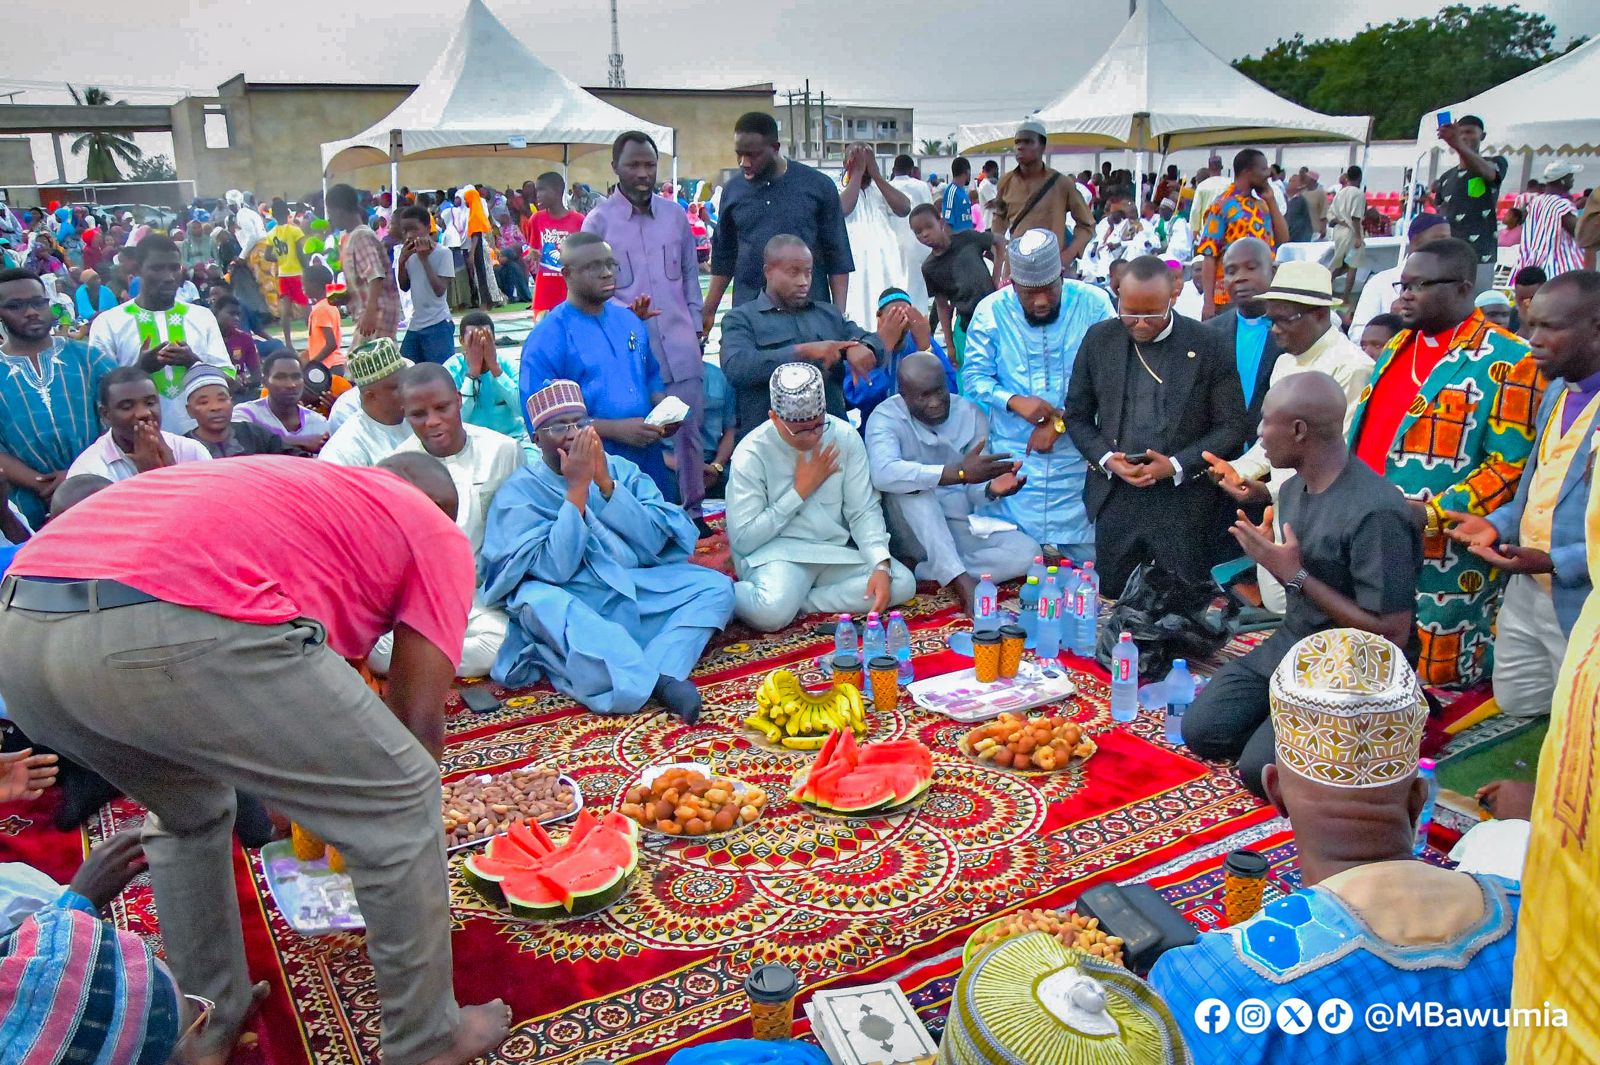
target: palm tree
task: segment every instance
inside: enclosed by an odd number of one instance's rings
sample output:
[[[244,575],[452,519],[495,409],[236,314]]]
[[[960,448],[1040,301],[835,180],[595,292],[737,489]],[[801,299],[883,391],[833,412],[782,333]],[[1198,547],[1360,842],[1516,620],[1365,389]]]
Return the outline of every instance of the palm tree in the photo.
[[[129,165],[136,164],[142,157],[142,151],[130,137],[112,132],[84,133],[72,143],[71,150],[74,156],[87,152],[87,165],[86,180],[90,182],[115,182],[123,179],[117,163],[118,158]],[[87,87],[81,92],[69,84],[68,89],[75,104],[82,106],[105,106],[126,104],[126,100],[114,100],[105,90],[92,86]]]
[[[945,142],[939,138],[924,138],[921,142],[921,154],[928,156],[939,156],[944,154]]]

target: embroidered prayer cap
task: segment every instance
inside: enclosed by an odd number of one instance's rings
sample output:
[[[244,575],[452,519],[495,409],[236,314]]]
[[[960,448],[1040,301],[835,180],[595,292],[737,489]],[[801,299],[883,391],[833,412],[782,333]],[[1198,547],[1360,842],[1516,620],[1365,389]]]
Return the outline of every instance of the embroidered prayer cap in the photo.
[[[1025,133],[1036,135],[1041,141],[1046,141],[1047,135],[1045,127],[1041,121],[1033,118],[1029,118],[1021,122],[1016,129],[1014,136],[1019,136]]]
[[[528,397],[527,409],[530,426],[535,433],[544,425],[556,417],[570,414],[585,415],[588,410],[580,387],[576,382],[566,379],[554,379]]]
[[[811,363],[795,362],[781,365],[771,374],[769,385],[772,409],[782,421],[791,423],[816,421],[826,415],[826,397],[824,379],[820,369]]]
[[[399,371],[404,366],[399,347],[393,338],[379,337],[367,341],[356,348],[347,357],[345,370],[348,378],[354,385],[361,386],[373,384]]]
[[[1043,229],[1030,229],[1009,242],[1007,250],[1011,277],[1014,284],[1026,287],[1041,287],[1053,284],[1062,277],[1061,251],[1059,241],[1053,232]]]
[[[1303,638],[1291,648],[1270,677],[1269,694],[1278,765],[1316,783],[1345,788],[1376,787],[1408,779],[1417,768],[1421,738],[1428,711],[1419,681],[1398,647],[1381,636],[1355,629],[1330,629]]]
[[[202,364],[193,367],[185,374],[181,395],[182,402],[186,403],[193,394],[203,388],[210,386],[218,386],[231,390],[231,381],[220,370],[212,366]]]
[[[1480,309],[1488,307],[1511,307],[1511,302],[1504,292],[1497,289],[1489,289],[1479,294],[1475,299],[1475,306]]]
[[[1269,288],[1260,298],[1264,300],[1275,300],[1315,307],[1333,307],[1341,303],[1333,295],[1332,275],[1328,269],[1319,263],[1304,261],[1293,261],[1283,263],[1277,267]]]
[[[0,941],[0,1031],[12,1032],[19,1042],[7,1046],[4,1060],[52,1065],[56,1063],[101,1061],[127,1065],[160,1065],[167,1062],[180,1036],[178,990],[169,974],[157,966],[154,951],[136,934],[119,930],[94,915],[54,903],[34,913]]]

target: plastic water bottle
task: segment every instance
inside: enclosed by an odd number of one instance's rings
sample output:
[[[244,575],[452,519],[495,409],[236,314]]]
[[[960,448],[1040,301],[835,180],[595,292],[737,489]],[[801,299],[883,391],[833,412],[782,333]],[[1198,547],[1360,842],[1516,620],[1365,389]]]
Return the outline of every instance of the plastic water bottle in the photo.
[[[1182,744],[1182,719],[1195,696],[1195,680],[1189,670],[1185,659],[1175,659],[1165,682],[1166,713],[1165,718],[1165,737],[1169,743]]]
[[[1074,641],[1078,653],[1086,657],[1095,657],[1097,641],[1100,581],[1092,561],[1086,561],[1082,566],[1080,583],[1075,593],[1076,599],[1074,613],[1077,629]]]
[[[903,687],[914,680],[911,645],[912,641],[908,626],[901,611],[893,611],[890,615],[887,637],[887,645],[890,654],[898,660],[898,680]]]
[[[1019,622],[1029,638],[1037,635],[1038,603],[1042,593],[1039,578],[1030,575],[1019,592]]]
[[[1112,655],[1111,678],[1111,715],[1114,722],[1132,722],[1138,715],[1139,653],[1130,633],[1122,632]]]
[[[975,594],[974,605],[974,633],[996,632],[1000,626],[996,587],[989,574],[983,574]]]
[[[1076,643],[1077,635],[1077,628],[1075,616],[1076,592],[1080,582],[1079,572],[1071,565],[1066,564],[1061,582],[1061,593],[1062,602],[1059,614],[1061,618],[1061,643],[1064,649],[1074,653],[1079,651]]]
[[[872,658],[884,655],[887,649],[886,634],[876,612],[870,614],[866,626],[862,651],[864,663],[869,663]]]
[[[1040,659],[1048,662],[1058,658],[1060,651],[1060,620],[1059,616],[1060,598],[1055,568],[1050,568],[1043,583],[1036,611],[1036,654]]]
[[[837,624],[835,638],[835,655],[859,656],[860,652],[859,637],[850,614],[840,614],[837,619]]]
[[[1434,759],[1420,758],[1418,764],[1418,773],[1427,783],[1428,788],[1426,801],[1418,817],[1414,845],[1414,854],[1421,857],[1427,846],[1428,832],[1433,820],[1436,800],[1440,789],[1436,774],[1436,763]]]
[[[1042,584],[1047,571],[1046,564],[1043,555],[1035,557],[1026,575],[1030,579],[1037,579],[1038,583]]]

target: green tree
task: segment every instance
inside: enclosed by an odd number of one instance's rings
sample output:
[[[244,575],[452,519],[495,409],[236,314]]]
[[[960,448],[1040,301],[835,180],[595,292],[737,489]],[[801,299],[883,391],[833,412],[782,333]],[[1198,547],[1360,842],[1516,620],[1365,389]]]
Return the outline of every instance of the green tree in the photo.
[[[140,181],[156,181],[173,180],[177,178],[177,172],[171,159],[165,153],[152,156],[144,156],[131,165],[128,176],[129,180]]]
[[[130,137],[112,132],[91,132],[80,135],[70,147],[73,155],[87,154],[86,180],[90,182],[114,182],[122,180],[118,159],[134,167],[141,159],[144,153]],[[126,100],[115,100],[106,91],[94,86],[86,87],[81,93],[69,84],[68,89],[75,104],[82,106],[103,106],[126,105]]]
[[[1259,55],[1235,60],[1234,67],[1279,95],[1326,114],[1373,114],[1375,139],[1408,139],[1414,136],[1423,114],[1482,92],[1560,56],[1584,41],[1576,38],[1563,49],[1555,49],[1556,27],[1544,16],[1512,6],[1486,5],[1475,9],[1454,3],[1429,19],[1399,19],[1366,28],[1347,39],[1306,40],[1302,34],[1278,41]]]
[[[922,156],[939,156],[945,154],[946,142],[941,138],[923,138],[920,144]]]

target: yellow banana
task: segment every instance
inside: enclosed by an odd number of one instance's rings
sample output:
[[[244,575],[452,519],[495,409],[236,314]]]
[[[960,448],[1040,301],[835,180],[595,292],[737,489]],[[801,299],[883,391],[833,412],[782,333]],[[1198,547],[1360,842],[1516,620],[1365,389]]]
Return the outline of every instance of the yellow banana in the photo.
[[[818,750],[824,745],[827,739],[827,735],[809,735],[805,736],[791,736],[783,738],[781,742],[785,747],[798,750]]]

